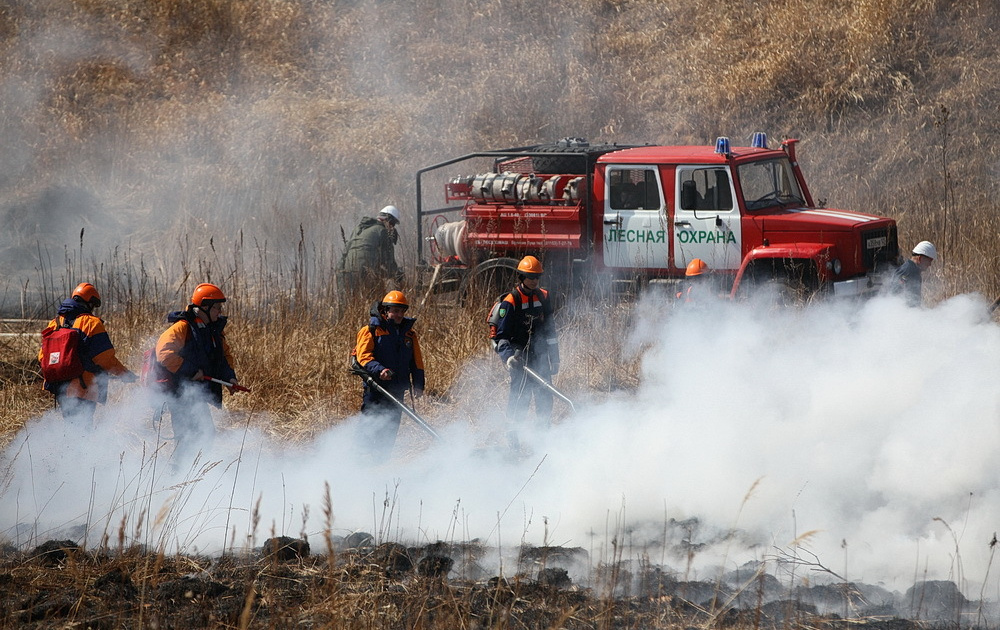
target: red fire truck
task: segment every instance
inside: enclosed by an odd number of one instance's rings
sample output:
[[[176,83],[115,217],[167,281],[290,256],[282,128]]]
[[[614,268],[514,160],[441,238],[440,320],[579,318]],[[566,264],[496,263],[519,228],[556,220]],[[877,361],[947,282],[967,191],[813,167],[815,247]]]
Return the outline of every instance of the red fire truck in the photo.
[[[810,294],[861,296],[873,290],[875,274],[898,262],[897,229],[893,219],[857,212],[825,208],[815,204],[796,160],[796,140],[784,140],[778,148],[770,148],[765,134],[756,133],[748,147],[732,146],[727,138],[719,138],[713,146],[646,146],[592,145],[579,138],[567,138],[556,143],[470,153],[420,170],[417,175],[418,261],[428,291],[459,290],[464,297],[475,285],[492,294],[512,287],[516,263],[527,253],[544,260],[547,286],[568,292],[580,286],[604,287],[680,279],[692,258],[702,258],[724,290],[735,296],[767,281]],[[429,208],[423,198],[425,185],[436,178],[443,185],[445,205]],[[453,176],[458,167],[475,169],[472,174]]]

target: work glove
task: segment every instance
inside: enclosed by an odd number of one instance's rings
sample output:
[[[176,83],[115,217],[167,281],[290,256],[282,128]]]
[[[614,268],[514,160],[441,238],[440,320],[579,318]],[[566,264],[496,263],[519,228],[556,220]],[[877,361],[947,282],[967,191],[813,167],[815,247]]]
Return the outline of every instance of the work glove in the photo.
[[[506,366],[509,372],[521,366],[521,362],[520,358],[516,353],[506,360]]]
[[[130,371],[126,371],[126,372],[120,375],[119,378],[123,383],[134,383],[138,381],[138,376],[134,372]]]

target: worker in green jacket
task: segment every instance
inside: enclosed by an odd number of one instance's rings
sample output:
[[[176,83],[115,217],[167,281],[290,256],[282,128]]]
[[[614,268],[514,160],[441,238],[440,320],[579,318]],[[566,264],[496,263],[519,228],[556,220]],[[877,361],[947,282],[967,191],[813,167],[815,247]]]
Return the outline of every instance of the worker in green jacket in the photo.
[[[399,222],[399,211],[394,205],[386,205],[375,218],[369,217],[362,218],[346,245],[338,271],[338,286],[341,296],[348,297],[360,294],[367,298],[369,293],[380,293],[385,290],[399,288],[403,280],[403,274],[395,260],[394,247],[398,240],[397,226]]]

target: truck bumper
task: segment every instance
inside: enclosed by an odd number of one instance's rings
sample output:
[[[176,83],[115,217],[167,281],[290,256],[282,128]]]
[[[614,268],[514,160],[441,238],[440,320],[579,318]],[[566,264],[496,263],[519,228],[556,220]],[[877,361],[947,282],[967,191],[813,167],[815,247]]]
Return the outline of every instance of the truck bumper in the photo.
[[[838,298],[843,297],[852,297],[869,296],[874,294],[873,284],[869,277],[859,277],[843,281],[833,282],[833,295]]]

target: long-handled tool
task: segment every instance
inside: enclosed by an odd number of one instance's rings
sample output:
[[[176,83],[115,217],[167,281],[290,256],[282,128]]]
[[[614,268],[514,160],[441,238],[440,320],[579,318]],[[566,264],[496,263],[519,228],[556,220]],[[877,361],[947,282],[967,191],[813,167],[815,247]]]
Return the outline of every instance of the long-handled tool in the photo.
[[[524,365],[521,365],[523,370],[536,381],[547,389],[556,396],[565,402],[569,405],[573,413],[575,413],[575,406],[571,399],[570,399],[562,393],[551,384],[532,369]]]
[[[440,439],[440,435],[425,421],[417,414],[401,401],[391,394],[358,364],[356,359],[352,358],[352,362],[350,366],[350,371],[364,380],[365,383],[377,391],[397,406],[422,428],[436,439]]]
[[[243,386],[236,384],[231,383],[226,381],[208,376],[203,376],[203,380],[206,381],[216,383],[228,387],[234,391],[249,392],[250,390]]]
[[[433,273],[425,294],[419,305],[422,309],[434,289],[435,284],[440,272],[441,264],[435,264]]]

